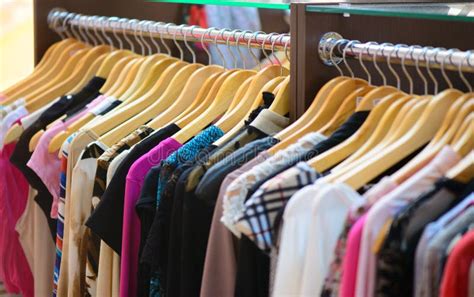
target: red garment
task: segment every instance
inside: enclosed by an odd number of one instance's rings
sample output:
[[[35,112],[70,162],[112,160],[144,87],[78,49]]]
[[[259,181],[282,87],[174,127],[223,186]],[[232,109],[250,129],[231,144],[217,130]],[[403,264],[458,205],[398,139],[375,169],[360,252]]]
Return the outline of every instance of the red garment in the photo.
[[[454,247],[449,256],[444,270],[440,293],[441,297],[468,297],[469,277],[470,266],[474,260],[474,231],[470,231],[462,237],[460,241]]]
[[[17,143],[12,143],[4,146],[0,153],[0,277],[3,281],[6,289],[9,293],[20,294],[25,297],[34,297],[34,288],[33,277],[31,271],[19,240],[19,236],[15,229],[16,224],[25,209],[28,196],[28,183],[20,171],[10,163],[9,159]]]

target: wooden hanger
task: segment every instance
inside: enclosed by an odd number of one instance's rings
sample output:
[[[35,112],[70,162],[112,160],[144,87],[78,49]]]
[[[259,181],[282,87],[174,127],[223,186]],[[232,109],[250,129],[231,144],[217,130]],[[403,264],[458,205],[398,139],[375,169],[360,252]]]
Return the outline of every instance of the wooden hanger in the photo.
[[[255,75],[254,71],[246,71],[242,70],[231,74],[228,78],[226,78],[216,95],[216,96],[210,106],[201,114],[185,127],[174,135],[174,139],[181,143],[185,143],[210,123],[227,109],[241,84],[248,78]]]
[[[472,103],[474,103],[474,93],[466,93],[457,99],[450,108],[445,118],[441,127],[433,138],[427,146],[426,149],[431,148],[438,143],[448,135],[448,132],[456,120],[459,119],[458,115],[463,115],[462,119],[467,115],[469,111],[472,107]],[[465,105],[465,108],[462,107]]]
[[[474,99],[464,100],[467,98],[472,97],[472,92],[459,97],[451,107],[443,122],[441,127],[432,140],[422,151],[399,170],[391,176],[393,180],[400,184],[406,180],[426,164],[446,145],[453,140],[457,131],[459,131],[464,119],[467,118],[470,113],[474,111]]]
[[[393,122],[387,123],[386,127],[382,128],[375,132],[383,131],[387,132],[381,139],[377,137],[380,141],[377,143],[373,141],[376,137],[369,139],[367,146],[367,142],[360,150],[356,151],[357,157],[353,155],[331,170],[331,174],[326,179],[333,181],[343,176],[355,168],[367,162],[379,154],[390,144],[398,139],[412,127],[413,127],[428,105],[428,98],[414,102],[413,106],[411,101],[405,103]],[[365,154],[360,154],[361,149],[362,150],[366,151]],[[352,161],[348,162],[350,158]],[[392,141],[387,141],[388,139]]]
[[[115,29],[113,29],[113,33],[119,42],[119,49],[115,49],[109,53],[106,59],[105,59],[96,73],[96,76],[106,78],[116,78],[119,76],[115,73],[112,73],[112,70],[118,73],[118,67],[115,66],[123,59],[126,58],[141,57],[135,53],[132,45],[131,50],[123,49],[123,45],[121,39],[117,35]],[[97,24],[94,28],[94,32],[101,42],[102,44],[106,43],[101,36],[97,31],[97,27],[102,27],[102,34],[105,38],[111,48],[114,48],[113,42],[107,35],[105,32],[105,27],[104,23],[108,23],[108,20],[102,21],[106,18],[102,17],[92,17],[93,21]],[[125,67],[125,64],[120,64],[122,69]],[[115,76],[110,77],[111,74]],[[126,36],[123,37],[127,38]]]
[[[145,57],[143,62],[140,66],[136,74],[136,76],[127,78],[131,80],[130,82],[126,80],[124,84],[128,85],[128,88],[121,95],[117,97],[120,101],[127,102],[132,102],[132,96],[135,92],[137,92],[145,81],[152,79],[148,76],[154,68],[158,61],[162,61],[164,58],[162,54],[158,54],[160,55],[156,55]],[[160,63],[157,68],[162,71],[164,67],[160,67]],[[140,96],[135,96],[133,99],[135,99]],[[170,65],[165,63],[166,66]],[[170,61],[175,61],[174,59]],[[148,82],[147,86],[150,84]],[[144,95],[143,94],[138,95]]]
[[[332,117],[330,121],[325,124],[322,128],[317,131],[324,135],[330,135],[346,121],[349,117],[351,115],[355,112],[357,105],[358,101],[365,95],[375,88],[371,86],[365,86],[355,90],[345,98],[336,112]]]
[[[103,93],[108,96],[116,98],[120,97],[119,95],[123,94],[128,86],[125,82],[130,83],[131,79],[137,74],[139,68],[144,61],[144,57],[140,57],[136,58],[133,58],[129,61],[127,63],[120,72],[120,73],[117,79],[113,81],[110,81],[111,85],[109,87],[107,83],[109,81],[108,79],[101,89],[107,87],[109,88],[107,92]]]
[[[113,94],[120,86],[124,86],[127,78],[127,74],[131,71],[134,64],[138,62],[143,63],[143,55],[139,55],[134,52],[134,47],[124,32],[123,32],[125,40],[129,42],[131,50],[124,49],[122,40],[119,37],[115,29],[113,29],[113,34],[119,42],[119,49],[112,52],[103,63],[97,72],[97,76],[102,77],[106,77],[108,78],[100,91],[102,93]],[[103,28],[102,33],[106,38],[112,47],[112,40],[105,34],[105,30]],[[137,69],[140,66],[135,66],[137,67],[132,69]]]
[[[118,61],[114,66],[110,72],[105,83],[104,84],[99,91],[103,94],[109,92],[116,82],[119,81],[121,76],[125,77],[126,73],[125,69],[132,66],[131,62],[129,66],[129,64],[132,60],[136,60],[139,58],[136,56],[126,56]]]
[[[348,139],[342,143],[328,151],[321,154],[308,161],[309,165],[319,172],[323,172],[338,164],[361,147],[370,137],[376,129],[376,128],[381,122],[384,116],[395,102],[406,102],[409,98],[402,99],[403,94],[399,93],[394,93],[383,97],[373,109],[361,127],[357,131],[357,132]],[[399,108],[399,104],[394,108]]]
[[[205,112],[206,109],[211,105],[219,90],[223,84],[226,79],[232,74],[238,70],[229,70],[221,73],[214,74],[206,80],[199,92],[195,101],[182,113],[176,118],[175,123],[178,127],[184,127],[187,125],[195,118],[199,115]]]
[[[472,112],[464,121],[460,128],[458,132],[451,143],[451,145],[456,152],[461,156],[466,156],[469,152],[473,150],[474,146],[474,112]]]
[[[134,108],[139,111],[146,107],[155,98],[164,92],[166,85],[176,72],[187,64],[182,62],[174,64],[163,72],[155,86],[146,94],[142,96],[142,98],[138,99],[134,102],[126,106],[121,109],[117,108],[114,112],[118,114],[123,111],[123,109],[127,109]],[[68,137],[81,128],[88,129],[87,124],[92,122],[96,116],[92,113],[88,113],[70,125],[66,130],[59,133],[53,137],[49,144],[48,149],[50,153],[57,151]],[[106,116],[99,119],[105,122],[109,120]],[[113,117],[113,113],[108,115]],[[132,67],[133,63],[128,66]],[[100,124],[101,122],[96,123]]]
[[[324,125],[331,120],[332,117],[336,112],[346,97],[350,95],[355,90],[361,87],[367,86],[367,81],[355,78],[353,79],[344,79],[334,86],[328,94],[326,98],[323,98],[323,103],[314,118],[310,120],[301,128],[271,148],[266,151],[272,155],[280,150],[285,148],[299,139],[303,136],[310,132],[319,130]]]
[[[166,88],[167,84],[178,70],[182,68],[187,63],[181,62],[177,63],[174,63],[172,67],[168,67],[159,77],[158,81],[152,89],[134,102],[124,107],[125,111],[127,109],[134,108],[138,111],[141,110],[150,104],[154,98],[159,97],[163,93]],[[88,113],[70,125],[66,130],[59,133],[53,137],[49,144],[48,148],[49,152],[54,152],[58,150],[61,146],[64,141],[71,135],[82,127],[87,128],[86,124],[91,122],[96,116],[92,113]],[[123,109],[117,109],[116,112],[123,112]],[[107,118],[103,119],[107,121]]]
[[[289,71],[281,66],[277,65],[271,65],[260,71],[254,76],[250,85],[244,96],[237,107],[233,109],[231,113],[220,119],[215,125],[219,127],[222,131],[227,132],[242,120],[245,119],[246,114],[251,111],[252,107],[256,108],[260,103],[262,99],[261,94],[266,83],[277,77],[289,75]]]
[[[435,96],[430,102],[415,125],[404,135],[398,140],[387,147],[368,162],[357,167],[352,170],[337,180],[350,186],[354,189],[358,189],[369,182],[376,177],[429,141],[434,135],[441,125],[438,121],[433,121],[433,119],[442,119],[446,114],[448,109],[455,100],[463,94],[459,90],[448,89]]]
[[[150,127],[154,129],[158,129],[157,124],[160,120],[168,118],[171,121],[182,112],[195,100],[200,89],[203,85],[206,79],[213,74],[223,71],[223,68],[219,66],[205,66],[193,72],[187,81],[183,88],[177,89],[172,92],[180,96],[174,97],[166,97],[167,91],[160,99],[160,101],[164,102],[168,101],[167,104],[163,104],[164,107],[169,106],[166,110],[151,122],[149,124]],[[135,117],[141,118],[139,125],[133,125],[133,122],[128,121],[108,133],[99,139],[106,144],[110,141],[115,141],[127,135],[137,128],[140,125],[146,122],[146,118],[142,118],[141,113]]]
[[[242,100],[252,81],[253,77],[249,77],[241,84],[236,93],[231,103],[226,111],[222,116],[223,117],[225,116],[237,107],[238,105]]]
[[[38,95],[34,94],[26,96],[28,98],[36,98],[25,105],[26,109],[30,111],[34,111],[44,105],[51,100],[66,93],[70,90],[74,88],[87,71],[93,61],[103,54],[109,51],[111,49],[107,46],[97,46],[87,52],[83,58],[79,61],[77,66],[74,70],[70,77],[67,78],[63,81],[55,85],[54,88],[52,85],[47,91],[43,91]],[[65,65],[65,69],[66,68],[71,65]]]
[[[61,54],[65,52],[65,48],[78,41],[71,38],[69,38],[56,43],[49,47],[38,64],[30,75],[4,90],[1,93],[5,95],[8,98],[2,104],[8,104],[14,102],[10,98],[17,92],[22,89],[27,87],[36,81],[39,80],[47,74],[54,66],[58,59]]]
[[[405,116],[416,103],[410,95],[406,95],[399,99],[391,105],[381,119],[379,124],[376,125],[375,129],[361,147],[360,147],[338,165],[331,170],[331,172],[337,172],[354,163],[365,155],[379,145],[391,130],[396,130],[397,125],[401,124]]]
[[[107,53],[103,54],[96,59],[92,63],[80,81],[69,93],[72,94],[79,92],[95,75],[97,71],[100,67],[101,65],[108,55]]]
[[[289,113],[290,107],[290,76],[285,77],[287,78],[282,77],[278,77],[270,81],[271,82],[279,84],[273,88],[279,87],[279,91],[277,92],[274,100],[270,106],[269,110],[281,115],[285,115]],[[256,108],[252,106],[251,111]],[[273,87],[273,83],[270,87]]]
[[[217,140],[214,143],[215,146],[221,146],[229,140],[233,138],[245,125],[245,123],[250,113],[259,106],[252,106],[251,110],[247,114],[243,120],[242,120],[230,130]],[[263,88],[261,92],[270,92],[274,94],[278,94],[282,83],[285,79],[285,77],[276,77],[268,82]],[[238,91],[236,95],[240,103],[241,99]],[[229,107],[230,111],[236,107]],[[258,95],[262,97],[263,102],[263,94]],[[252,78],[248,78],[249,82],[250,82]]]
[[[130,87],[137,75],[140,68],[144,63],[146,58],[144,57],[140,57],[137,59],[129,62],[130,66],[124,67],[121,76],[119,79],[120,81],[115,82],[115,83],[107,94],[121,101],[120,99],[123,95]]]
[[[177,73],[169,83],[164,93],[148,107],[144,110],[138,109],[133,105],[122,107],[122,109],[107,116],[88,128],[98,135],[103,135],[108,132],[115,130],[113,134],[109,135],[108,138],[118,135],[128,135],[132,131],[155,116],[157,115],[149,111],[158,110],[160,112],[164,110],[174,102],[195,72],[203,67],[201,64],[191,64],[185,66],[180,70]]]
[[[378,102],[382,98],[391,94],[400,93],[399,88],[387,85],[387,81],[386,77],[376,62],[376,52],[373,57],[373,62],[383,81],[383,85],[376,87],[371,86],[371,76],[362,61],[361,55],[359,58],[359,62],[366,73],[368,77],[369,86],[365,86],[361,89],[352,93],[352,95],[347,97],[343,102],[341,106],[331,120],[322,128],[318,131],[324,135],[329,135],[333,133],[348,117],[351,114],[355,111],[367,111],[372,109]],[[351,67],[345,66],[349,69]]]
[[[15,92],[10,95],[9,100],[15,100],[19,98],[23,98],[28,99],[28,95],[35,93],[41,89],[46,89],[45,86],[52,82],[57,82],[61,77],[64,78],[61,74],[70,75],[72,72],[73,68],[68,68],[64,65],[75,65],[77,62],[77,58],[85,54],[88,49],[88,47],[81,43],[75,43],[66,48],[57,59],[55,64],[43,75],[39,78],[33,81],[29,85],[25,85],[21,88],[17,89]]]
[[[302,116],[298,118],[295,122],[275,135],[274,137],[281,140],[285,139],[297,131],[305,126],[309,121],[314,120],[325,99],[335,86],[341,82],[350,78],[346,77],[337,77],[332,79],[323,86],[312,101],[309,107]]]
[[[123,102],[132,102],[140,98],[150,90],[158,81],[160,77],[164,72],[167,68],[174,67],[174,65],[179,60],[175,58],[164,58],[152,65],[146,74],[142,76],[138,75],[129,91],[124,94],[121,98],[126,98]],[[134,90],[133,86],[137,86]]]
[[[446,177],[450,179],[455,180],[459,182],[466,183],[466,184],[472,180],[474,176],[474,152],[471,148],[471,151],[459,162],[452,168],[447,172]]]

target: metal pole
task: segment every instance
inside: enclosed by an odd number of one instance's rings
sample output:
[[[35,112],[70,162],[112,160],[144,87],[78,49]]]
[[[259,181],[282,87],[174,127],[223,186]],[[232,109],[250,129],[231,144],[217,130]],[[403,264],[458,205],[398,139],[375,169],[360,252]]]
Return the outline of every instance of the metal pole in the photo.
[[[372,61],[375,55],[376,60],[386,60],[389,56],[391,62],[400,64],[403,58],[405,65],[414,65],[417,61],[421,67],[428,65],[433,68],[439,68],[443,67],[448,70],[460,70],[466,72],[474,72],[474,53],[466,51],[461,51],[429,47],[429,48],[424,47],[418,48],[402,45],[383,45],[366,43],[352,42],[346,50],[346,57],[353,57],[358,59],[361,56],[363,60]],[[333,62],[340,63],[342,60],[342,53],[349,43],[349,40],[345,40],[338,33],[332,32],[328,32],[321,38],[318,49],[321,60],[328,65],[333,65]],[[330,53],[334,46],[332,62]]]
[[[217,29],[210,30],[198,27],[184,26],[180,26],[172,24],[160,23],[151,21],[148,25],[138,22],[130,22],[127,18],[125,22],[119,22],[118,18],[114,17],[107,17],[108,19],[103,26],[104,31],[109,32],[124,32],[131,35],[136,34],[146,34],[146,38],[150,36],[150,30],[152,36],[157,38],[161,36],[166,39],[171,39],[184,40],[185,36],[187,41],[192,42],[201,42],[201,38],[204,37],[202,40],[207,43],[214,43],[216,40],[218,44],[226,44],[228,39],[230,45],[235,46],[238,39],[239,45],[247,47],[250,38],[250,47],[255,48],[262,48],[262,44],[265,49],[271,50],[273,45],[273,50],[284,50],[286,44],[290,49],[290,36],[281,34],[272,35],[264,33],[234,32],[233,30],[224,31]],[[67,25],[79,26],[85,29],[98,29],[102,30],[102,26],[99,27],[95,22],[82,22],[75,18],[69,18]],[[51,11],[48,20],[55,20],[61,25],[70,13],[56,9]]]

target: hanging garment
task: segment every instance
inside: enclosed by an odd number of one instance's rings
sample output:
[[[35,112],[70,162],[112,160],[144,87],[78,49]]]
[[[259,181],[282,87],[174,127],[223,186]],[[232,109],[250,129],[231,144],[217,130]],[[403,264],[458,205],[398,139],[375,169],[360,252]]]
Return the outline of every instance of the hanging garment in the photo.
[[[440,293],[440,297],[468,297],[469,283],[470,282],[469,277],[470,269],[474,259],[474,231],[470,231],[462,237],[460,241],[457,242],[454,248],[450,253],[444,270]]]
[[[27,297],[34,296],[34,280],[27,260],[20,243],[18,234],[15,229],[17,222],[20,218],[26,207],[28,196],[29,187],[27,181],[19,170],[10,163],[9,159],[16,147],[16,143],[12,143],[4,146],[0,153],[0,172],[2,172],[0,186],[0,217],[3,221],[0,225],[0,276],[4,284],[7,291],[16,294],[21,294]]]
[[[244,204],[245,201],[249,195],[249,191],[253,184],[266,178],[270,172],[286,167],[287,161],[291,162],[292,158],[296,155],[308,153],[311,148],[326,139],[318,133],[313,133],[305,136],[296,143],[291,145],[286,149],[279,152],[262,163],[257,165],[242,175],[231,184],[230,184],[224,197],[224,213],[221,220],[236,236],[240,237],[240,232],[234,225],[243,214],[245,209]]]
[[[233,296],[235,289],[235,285],[237,270],[237,244],[233,235],[220,221],[223,213],[223,198],[228,186],[238,177],[256,165],[262,163],[271,156],[264,151],[237,169],[227,175],[221,185],[212,218],[205,260],[201,289],[201,296]]]
[[[30,187],[27,204],[25,210],[19,219],[16,225],[16,230],[19,235],[19,239],[33,275],[34,283],[34,296],[49,296],[53,289],[53,280],[51,276],[54,270],[55,252],[54,242],[51,240],[47,240],[50,236],[47,220],[40,208],[34,200],[36,190]]]
[[[463,199],[460,195],[468,185],[443,178],[437,181],[434,188],[420,196],[416,201],[400,211],[395,216],[385,240],[378,253],[376,280],[377,281],[376,292],[376,296],[398,296],[401,294],[412,294],[414,286],[412,282],[414,278],[413,270],[416,246],[425,226],[432,221],[436,220]],[[401,287],[395,284],[404,284]],[[400,280],[393,283],[394,279]]]
[[[429,272],[424,270],[427,264],[425,264],[425,256],[427,253],[429,242],[449,224],[456,218],[474,205],[474,195],[471,194],[461,202],[437,220],[431,223],[426,226],[416,248],[415,267],[415,280],[414,282],[415,286],[414,295],[418,297],[422,296],[427,291],[425,287],[426,284],[425,279],[429,279],[427,275]]]
[[[443,273],[443,268],[445,265],[444,256],[447,252],[450,242],[457,236],[469,230],[474,220],[474,208],[471,207],[457,217],[444,229],[433,237],[430,241],[425,252],[423,263],[424,267],[422,268],[425,272],[421,281],[421,296],[439,296],[441,285],[441,281]],[[460,271],[464,268],[459,267]]]
[[[107,174],[110,163],[122,152],[129,149],[138,142],[146,137],[154,131],[152,129],[146,126],[142,126],[131,134],[108,149],[97,159],[97,168],[95,174],[92,201],[92,212],[94,210],[100,201],[106,187]],[[100,238],[98,237],[88,229],[85,237],[87,249],[87,260],[86,283],[89,283],[89,286],[93,286],[93,280],[97,280],[100,251]],[[104,248],[109,249],[109,247],[104,243]]]
[[[394,213],[418,197],[421,193],[432,188],[434,182],[443,175],[460,160],[456,152],[447,146],[441,151],[431,163],[409,179],[404,184],[385,196],[369,210],[365,224],[361,241],[361,252],[359,256],[359,261],[357,275],[356,296],[360,297],[364,296],[369,297],[373,295],[375,287],[375,275],[376,255],[371,252],[377,236],[386,222],[394,215]]]
[[[165,139],[179,131],[179,127],[174,124],[171,124],[166,127],[154,132],[138,144],[134,146],[122,162],[121,162],[102,197],[101,201],[86,222],[86,226],[88,227],[115,251],[119,254],[121,253],[122,233],[124,205],[125,189],[126,178],[130,168],[134,162]]]
[[[255,242],[260,249],[269,252],[274,242],[275,226],[277,217],[280,211],[282,211],[288,201],[297,191],[306,186],[311,184],[318,179],[321,175],[310,167],[305,162],[300,162],[295,166],[281,173],[263,184],[245,203],[245,211],[235,224],[236,229]]]
[[[158,163],[180,148],[181,144],[170,137],[163,141],[148,154],[144,155],[133,164],[128,173],[126,186],[125,190],[123,224],[123,235],[121,253],[121,270],[120,292],[121,296],[135,296],[137,292],[137,282],[136,278],[138,267],[138,253],[140,238],[140,223],[138,217],[135,212],[135,205],[138,199],[140,190],[145,176],[148,170],[154,165]]]

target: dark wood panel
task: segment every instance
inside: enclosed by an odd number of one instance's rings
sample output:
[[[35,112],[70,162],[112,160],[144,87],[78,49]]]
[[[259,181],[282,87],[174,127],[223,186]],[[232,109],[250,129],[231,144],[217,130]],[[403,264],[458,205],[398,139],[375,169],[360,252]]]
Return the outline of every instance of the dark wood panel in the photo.
[[[399,43],[411,45],[416,45],[451,48],[458,48],[463,50],[474,49],[474,39],[468,37],[466,32],[474,32],[474,23],[401,18],[392,17],[364,16],[352,15],[348,18],[338,14],[326,14],[306,12],[298,15],[298,24],[305,27],[305,36],[296,35],[300,38],[305,38],[298,41],[297,56],[297,79],[296,83],[298,87],[297,108],[297,114],[301,115],[313,99],[318,90],[329,80],[339,74],[334,67],[328,67],[320,61],[317,51],[318,41],[324,33],[331,31],[339,32],[346,39],[356,39],[364,42],[369,41]],[[413,78],[416,93],[423,93],[423,84],[414,67],[407,67]],[[466,88],[456,72],[447,72],[455,87],[465,90]],[[366,63],[375,85],[381,84],[382,80],[370,61]],[[367,78],[358,62],[351,59],[350,64],[358,77]],[[394,67],[402,79],[402,88],[408,90],[408,81],[402,73],[400,66]],[[440,89],[446,88],[446,84],[439,70],[432,70],[440,84]],[[382,61],[380,64],[386,74],[390,84],[395,84],[395,80]],[[466,75],[470,81],[474,83],[474,77],[471,73]],[[430,83],[430,91],[434,84]],[[297,5],[304,7],[303,3]]]

